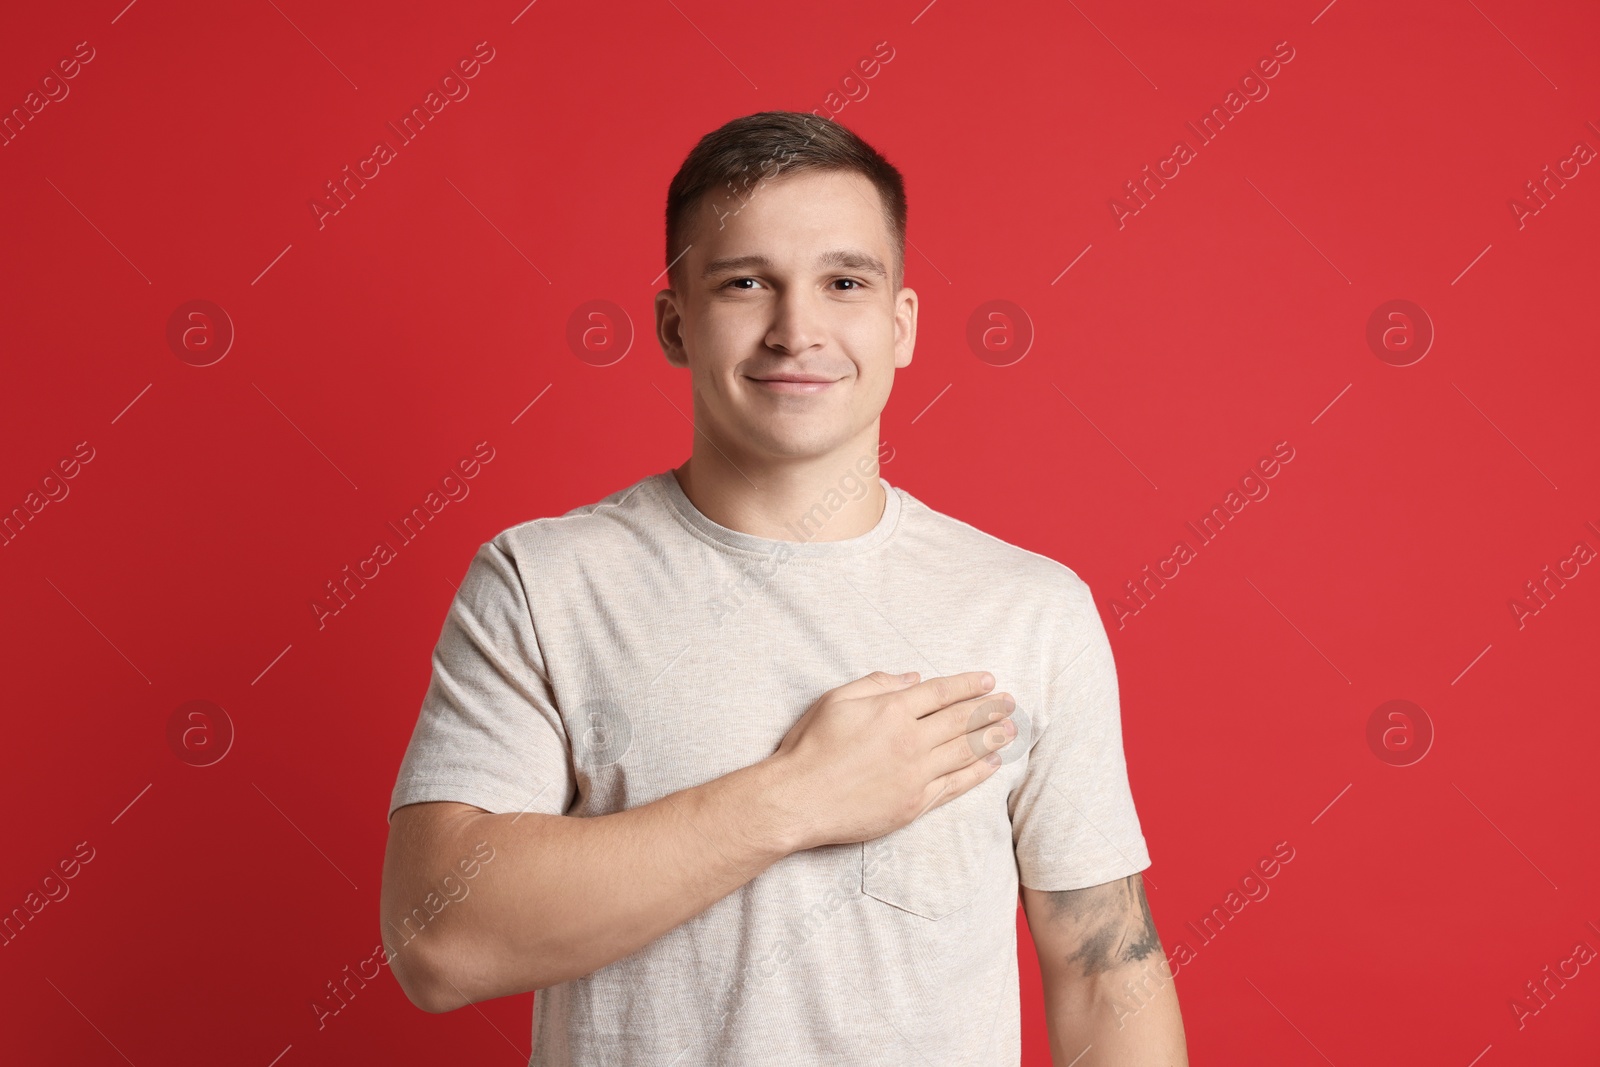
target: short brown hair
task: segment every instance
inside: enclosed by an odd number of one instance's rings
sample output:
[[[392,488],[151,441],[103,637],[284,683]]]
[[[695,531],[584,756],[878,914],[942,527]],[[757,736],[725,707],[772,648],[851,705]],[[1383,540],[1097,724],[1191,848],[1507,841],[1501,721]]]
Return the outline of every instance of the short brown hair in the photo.
[[[806,170],[854,171],[869,179],[879,192],[894,254],[894,289],[903,285],[907,203],[902,175],[881,154],[846,127],[808,112],[766,111],[739,117],[703,136],[687,156],[669,185],[666,207],[666,246],[669,286],[681,292],[683,244],[691,210],[707,195],[745,196],[761,180]]]

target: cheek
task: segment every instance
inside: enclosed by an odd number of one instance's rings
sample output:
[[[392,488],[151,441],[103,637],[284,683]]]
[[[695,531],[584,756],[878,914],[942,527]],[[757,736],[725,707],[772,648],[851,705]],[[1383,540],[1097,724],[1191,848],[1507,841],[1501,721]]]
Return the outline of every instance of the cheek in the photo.
[[[846,350],[850,352],[862,382],[870,387],[887,389],[895,371],[894,336],[892,326],[886,330],[879,324],[875,323],[870,327],[865,326],[846,341]]]
[[[726,322],[708,320],[702,322],[688,336],[686,344],[689,353],[689,360],[696,382],[719,377],[725,374],[737,360],[731,355],[738,350],[734,332]]]
[[[706,367],[728,369],[762,347],[766,327],[751,316],[738,314],[735,310],[719,314],[713,313],[701,321],[691,336],[691,349]]]

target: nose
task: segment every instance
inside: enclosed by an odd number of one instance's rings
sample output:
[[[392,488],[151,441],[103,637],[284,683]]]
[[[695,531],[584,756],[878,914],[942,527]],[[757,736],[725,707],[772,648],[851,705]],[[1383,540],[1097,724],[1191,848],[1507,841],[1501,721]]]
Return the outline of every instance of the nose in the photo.
[[[792,288],[774,302],[773,319],[765,338],[768,347],[793,356],[821,344],[824,336],[820,315],[810,294]]]

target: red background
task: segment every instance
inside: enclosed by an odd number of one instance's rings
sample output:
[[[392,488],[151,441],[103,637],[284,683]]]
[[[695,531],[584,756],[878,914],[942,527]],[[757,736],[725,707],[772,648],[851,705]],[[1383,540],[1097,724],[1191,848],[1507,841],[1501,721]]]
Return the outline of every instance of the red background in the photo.
[[[583,505],[689,454],[689,389],[651,339],[666,184],[699,135],[752,110],[838,108],[842,84],[882,40],[894,51],[837,114],[906,174],[911,202],[907,280],[923,298],[918,348],[883,417],[884,475],[938,509],[1068,564],[1095,590],[1119,661],[1129,773],[1154,861],[1146,884],[1165,945],[1195,948],[1176,979],[1194,1064],[1587,1064],[1600,1044],[1600,962],[1591,962],[1519,1027],[1510,1001],[1582,943],[1600,950],[1594,678],[1600,577],[1591,563],[1520,625],[1509,603],[1582,542],[1600,548],[1593,311],[1600,167],[1591,162],[1521,225],[1509,202],[1582,141],[1600,148],[1595,12],[1590,4],[1255,2],[1203,13],[1185,4],[906,3],[774,8],[731,2],[213,5],[114,1],[19,9],[0,38],[0,107],[9,112],[85,39],[95,56],[0,152],[6,219],[2,509],[15,509],[85,440],[94,457],[0,549],[7,678],[2,801],[9,814],[0,909],[19,908],[81,841],[94,856],[0,951],[8,1059],[48,1064],[525,1062],[531,995],[427,1016],[384,974],[318,1029],[314,1000],[375,948],[386,806],[448,603],[477,545],[513,523]],[[469,89],[321,228],[309,203],[482,40],[495,50]],[[320,629],[311,603],[484,440],[496,456],[396,559]],[[1108,203],[1284,40],[1295,54],[1220,134],[1120,228]],[[1281,440],[1295,458],[1137,614],[1119,626],[1113,602]],[[1424,359],[1398,367],[1367,345],[1367,320],[1389,299],[1413,301],[1437,331]],[[1422,761],[1395,767],[1367,743],[1368,720],[1392,698],[1420,705],[1436,736]],[[197,367],[166,341],[174,311],[197,298],[218,304],[237,333],[224,359]],[[175,712],[191,699],[219,704],[237,735],[222,761],[194,767],[167,738]],[[637,333],[625,357],[601,368],[566,342],[574,308],[612,300]],[[1024,359],[1001,367],[968,347],[968,322],[987,300],[1013,301],[1034,335]],[[1295,857],[1209,944],[1190,930],[1280,841]],[[1035,960],[1021,924],[1026,1062],[1049,1062]]]

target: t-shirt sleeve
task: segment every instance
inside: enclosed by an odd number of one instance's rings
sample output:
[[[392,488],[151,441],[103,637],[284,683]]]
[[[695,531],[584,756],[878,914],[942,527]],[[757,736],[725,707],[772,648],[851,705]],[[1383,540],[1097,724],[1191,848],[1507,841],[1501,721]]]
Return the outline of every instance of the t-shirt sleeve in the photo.
[[[480,546],[451,604],[432,656],[431,678],[390,799],[389,820],[400,806],[425,801],[459,801],[496,813],[521,812],[565,814],[575,795],[569,744],[563,720],[556,708],[516,560],[494,540]]]
[[[1022,775],[1008,798],[1020,884],[1040,891],[1067,890],[1102,884],[1142,871],[1151,864],[1131,793],[1122,743],[1119,691],[1113,655],[1105,628],[1087,585],[1073,575],[1071,588],[1061,602],[1068,615],[1059,629],[1047,633],[1056,656],[1046,655],[1047,674],[1042,692],[1046,706],[1032,717],[1037,726]]]

